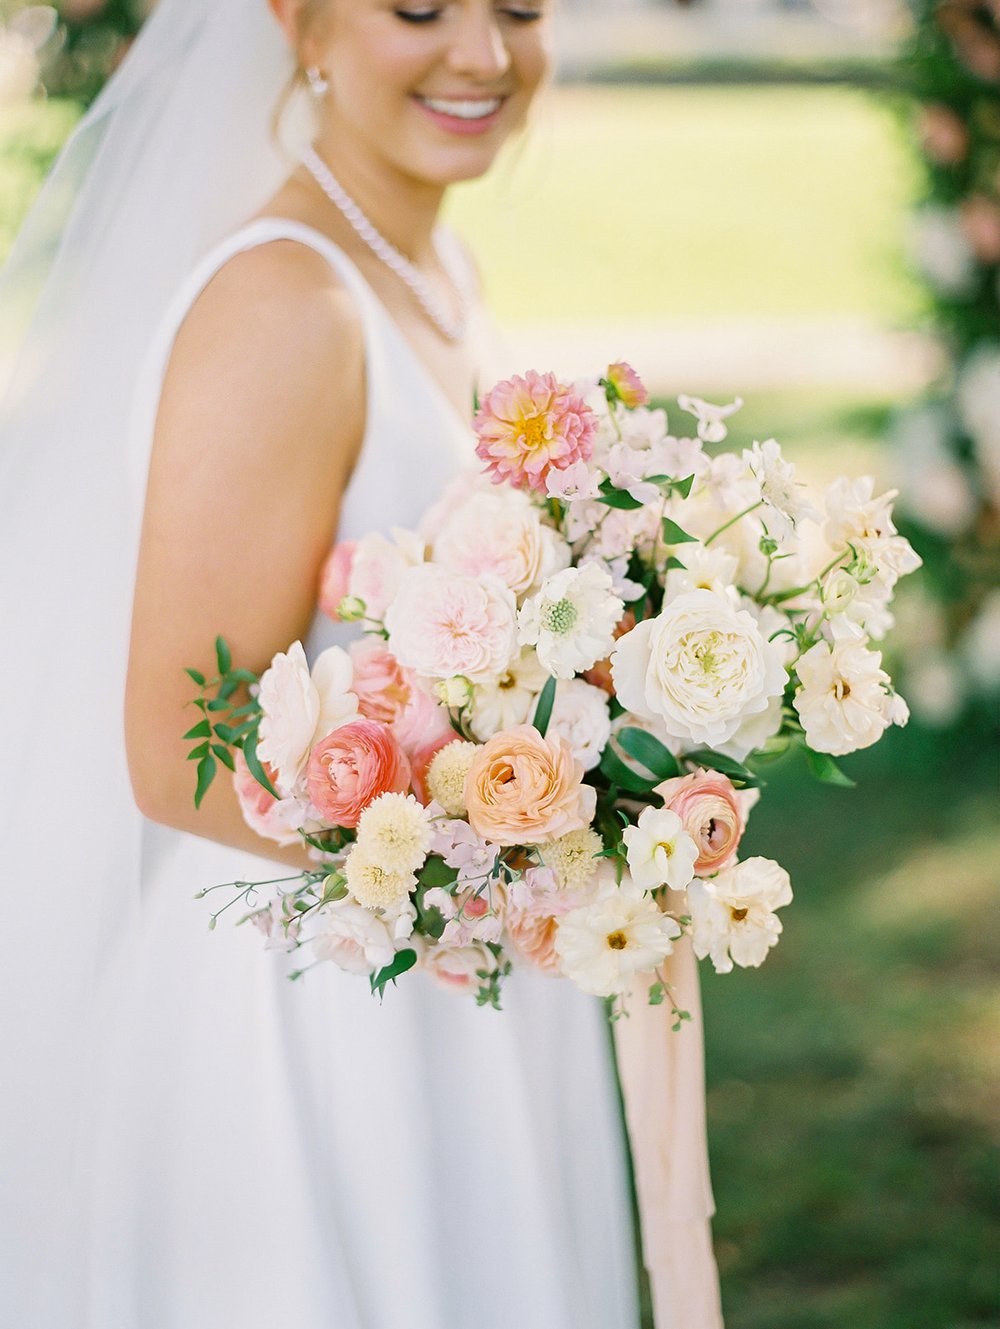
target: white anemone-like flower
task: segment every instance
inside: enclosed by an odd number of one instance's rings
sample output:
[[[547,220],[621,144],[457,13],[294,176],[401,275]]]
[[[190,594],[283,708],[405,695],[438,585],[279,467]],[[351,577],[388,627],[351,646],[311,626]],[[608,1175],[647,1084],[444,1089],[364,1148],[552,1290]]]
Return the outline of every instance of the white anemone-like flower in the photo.
[[[628,710],[645,719],[659,719],[671,737],[694,746],[704,744],[716,748],[730,740],[749,718],[767,710],[772,699],[782,695],[787,679],[782,645],[767,640],[751,612],[737,607],[729,597],[700,589],[676,596],[656,618],[643,621],[619,639],[611,658],[613,679],[619,701]]]
[[[714,405],[696,397],[680,394],[677,399],[680,408],[696,417],[698,438],[704,442],[713,443],[723,442],[729,432],[724,421],[742,407],[743,401],[738,397],[728,405],[722,406]]]
[[[798,660],[797,671],[801,686],[794,699],[809,746],[819,752],[842,755],[870,746],[876,742],[891,723],[906,723],[904,709],[896,706],[889,676],[881,667],[881,653],[869,650],[863,641],[848,638],[831,644],[820,640]]]
[[[326,909],[322,916],[324,930],[312,939],[312,949],[317,959],[331,961],[340,968],[351,973],[365,975],[371,974],[391,963],[395,954],[395,946],[390,930],[384,921],[374,915],[370,910],[347,898]]]
[[[315,742],[357,716],[359,698],[350,690],[353,679],[353,666],[347,653],[339,647],[331,647],[318,657],[311,672],[301,642],[295,641],[286,653],[278,652],[260,679],[258,698],[263,713],[260,721],[258,755],[275,769],[278,792],[288,796],[292,793]]]
[[[649,807],[640,814],[637,825],[626,827],[622,837],[626,847],[628,864],[633,880],[641,887],[651,890],[663,886],[682,891],[694,877],[694,866],[700,851],[678,815],[666,808],[658,809]]]
[[[611,575],[596,564],[589,563],[581,567],[570,567],[547,579],[539,593],[528,600],[519,612],[518,621],[521,644],[535,646],[540,663],[557,678],[569,679],[608,655],[614,641],[614,630],[624,612],[624,602],[613,592]]]
[[[779,538],[793,534],[796,523],[805,518],[818,519],[819,515],[805,497],[804,486],[796,481],[794,466],[784,460],[779,443],[772,438],[762,443],[755,441],[750,449],[743,451],[743,460],[759,485],[761,498],[766,514],[763,519],[771,535]]]
[[[557,686],[548,730],[565,738],[571,747],[574,757],[587,771],[597,766],[611,733],[611,724],[608,695],[604,690],[581,679],[560,680]]]
[[[687,887],[688,908],[692,921],[692,941],[695,954],[702,959],[710,956],[717,973],[731,973],[734,964],[744,967],[757,967],[763,962],[769,949],[775,945],[783,926],[774,911],[792,901],[792,892],[788,873],[772,860],[754,857],[736,864],[708,880],[696,879]]]
[[[389,873],[414,873],[423,865],[430,847],[432,833],[430,819],[424,806],[411,794],[388,792],[382,794],[370,803],[361,815],[357,829],[357,846],[371,861]]]
[[[527,722],[536,698],[549,677],[533,649],[522,649],[502,673],[476,685],[472,701],[470,726],[476,738],[484,742],[500,731],[516,727]]]
[[[598,898],[558,918],[554,947],[563,973],[584,991],[600,996],[611,996],[628,990],[636,974],[653,970],[673,949],[673,942],[682,935],[682,930],[676,920],[661,911],[657,903],[629,878],[616,886],[613,877],[606,874]]]

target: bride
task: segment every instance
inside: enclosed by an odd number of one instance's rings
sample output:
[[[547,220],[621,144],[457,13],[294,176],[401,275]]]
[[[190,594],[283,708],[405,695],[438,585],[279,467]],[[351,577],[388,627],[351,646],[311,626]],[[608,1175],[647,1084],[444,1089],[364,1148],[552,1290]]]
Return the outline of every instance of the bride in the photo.
[[[162,0],[139,40],[65,150],[4,271],[2,293],[22,319],[21,351],[2,412],[4,693],[8,777],[2,811],[5,920],[0,998],[5,1069],[0,1116],[0,1322],[24,1329],[468,1329],[637,1329],[635,1262],[626,1159],[606,1026],[600,1005],[569,984],[517,970],[498,1016],[417,977],[376,1003],[361,980],[323,964],[290,984],[287,963],[244,927],[209,930],[194,891],[221,880],[277,878],[311,865],[303,850],[266,844],[243,821],[230,782],[218,779],[196,813],[184,742],[187,664],[212,670],[206,648],[221,631],[240,663],[257,670],[298,637],[311,657],[342,635],[316,609],[319,572],[332,541],[414,523],[472,451],[468,426],[474,389],[487,387],[487,333],[471,261],[437,217],[448,185],[483,174],[524,117],[549,71],[551,1]],[[636,1157],[641,1206],[660,1220],[645,1231],[659,1329],[716,1329],[721,1320],[710,1244],[699,1052],[674,1061],[676,1084],[657,1080],[640,1012],[621,1052],[664,1097],[652,1106],[683,1158],[659,1159],[662,1194]],[[643,1136],[641,1087],[626,1101],[636,1150],[656,1152]],[[307,130],[286,131],[307,98]]]

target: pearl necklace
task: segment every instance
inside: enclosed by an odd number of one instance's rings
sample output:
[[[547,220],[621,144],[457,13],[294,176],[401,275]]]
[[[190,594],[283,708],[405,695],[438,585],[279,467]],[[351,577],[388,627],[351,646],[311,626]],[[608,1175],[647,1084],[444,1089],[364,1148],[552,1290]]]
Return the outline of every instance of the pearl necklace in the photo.
[[[379,232],[357,204],[346,192],[314,149],[310,145],[301,152],[301,159],[327,197],[333,202],[368,248],[407,285],[426,314],[447,340],[456,342],[464,339],[467,323],[467,310],[464,292],[453,282],[459,312],[453,317],[434,293],[419,269],[398,250]],[[440,258],[440,249],[435,239],[435,247]]]

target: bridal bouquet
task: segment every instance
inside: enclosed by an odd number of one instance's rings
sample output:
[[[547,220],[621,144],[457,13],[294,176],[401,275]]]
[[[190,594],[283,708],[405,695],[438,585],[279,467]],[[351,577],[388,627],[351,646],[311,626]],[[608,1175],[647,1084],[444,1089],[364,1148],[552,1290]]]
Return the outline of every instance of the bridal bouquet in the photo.
[[[273,842],[308,844],[316,868],[272,883],[226,883],[271,944],[366,976],[377,993],[412,967],[495,1007],[512,962],[527,963],[618,1004],[638,975],[648,975],[650,1002],[672,1001],[678,1029],[685,1016],[656,972],[683,933],[719,973],[761,964],[783,928],[777,911],[793,899],[787,872],[769,858],[737,856],[764,759],[800,744],[820,780],[849,784],[834,758],[872,744],[908,714],[872,644],[885,636],[896,580],[920,563],[891,520],[892,493],[877,495],[871,478],[838,479],[819,497],[806,491],[773,438],[739,450],[722,448],[737,401],[722,407],[681,395],[677,405],[697,422],[695,436],[674,435],[631,367],[619,362],[598,379],[569,386],[536,371],[500,383],[480,402],[473,424],[483,471],[458,478],[413,531],[398,529],[334,547],[324,571],[321,602],[325,612],[362,630],[349,649],[328,648],[310,665],[297,641],[260,676],[233,667],[225,641],[217,640],[219,678],[192,671],[201,718],[191,731],[200,802],[221,761],[230,767],[246,822]]]

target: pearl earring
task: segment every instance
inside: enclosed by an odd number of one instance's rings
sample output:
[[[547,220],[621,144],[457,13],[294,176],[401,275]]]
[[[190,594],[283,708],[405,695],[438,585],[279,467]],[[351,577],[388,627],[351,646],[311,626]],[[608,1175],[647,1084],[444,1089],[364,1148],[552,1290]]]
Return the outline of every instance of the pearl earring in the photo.
[[[305,71],[311,94],[318,99],[324,97],[328,89],[328,80],[316,66],[310,66]]]

